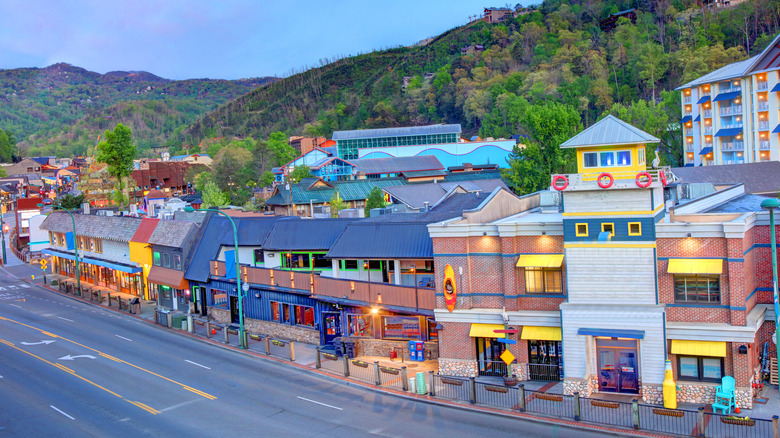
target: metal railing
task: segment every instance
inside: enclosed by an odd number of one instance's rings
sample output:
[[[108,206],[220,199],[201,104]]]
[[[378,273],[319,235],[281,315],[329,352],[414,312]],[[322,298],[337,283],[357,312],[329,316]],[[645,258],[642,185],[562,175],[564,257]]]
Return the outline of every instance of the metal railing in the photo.
[[[692,99],[690,95],[686,95],[684,96],[683,97],[683,103],[687,104],[691,103]]]
[[[561,369],[560,365],[554,364],[537,364],[529,363],[527,366],[527,374],[530,380],[553,381],[557,381],[561,380]]]
[[[723,124],[719,127],[722,129],[742,128],[744,127],[743,123],[734,123],[732,124]]]
[[[763,141],[759,141],[759,150],[769,150],[770,148],[770,142],[765,140]]]
[[[770,126],[768,121],[760,121],[758,124],[758,130],[762,131],[769,130]]]
[[[685,128],[684,132],[686,136],[693,136],[693,129],[691,128]]]
[[[723,115],[731,115],[742,114],[743,109],[742,105],[732,105],[734,106],[722,107],[720,109],[720,114]]]
[[[740,141],[736,142],[737,141],[733,142],[722,142],[721,145],[721,151],[742,151],[744,148],[744,142]]]
[[[721,93],[728,93],[742,90],[741,86],[733,86],[733,85],[729,88],[722,88],[718,91]]]
[[[757,109],[760,111],[765,111],[769,109],[769,103],[766,101],[759,101],[757,105]]]
[[[768,90],[768,82],[766,81],[758,81],[757,84],[757,91],[761,91]]]
[[[746,438],[775,437],[778,435],[773,432],[773,422],[777,422],[777,416],[772,420],[754,418],[746,419],[742,419],[738,416],[729,416],[712,413],[701,412],[701,417],[699,423],[699,427],[703,427],[704,432],[703,436],[710,438],[726,438],[735,437]]]
[[[711,135],[713,132],[713,127],[711,126],[705,126],[704,130],[703,130],[705,135]]]
[[[710,109],[706,109],[702,111],[702,116],[705,118],[711,118],[712,116],[712,110]]]

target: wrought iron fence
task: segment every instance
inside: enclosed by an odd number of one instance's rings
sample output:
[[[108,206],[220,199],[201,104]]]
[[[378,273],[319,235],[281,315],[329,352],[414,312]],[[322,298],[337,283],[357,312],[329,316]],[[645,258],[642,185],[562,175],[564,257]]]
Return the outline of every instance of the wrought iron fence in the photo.
[[[373,363],[352,359],[347,359],[348,363],[350,377],[369,383],[376,384],[376,375],[375,368]]]
[[[725,415],[712,413],[703,413],[704,432],[704,436],[708,438],[728,438],[733,437],[746,438],[773,437],[773,421],[764,419],[754,418],[745,419],[738,416]]]
[[[527,366],[528,375],[530,380],[551,381],[557,381],[561,380],[561,376],[560,365],[556,364],[535,364],[529,363]]]
[[[649,430],[662,433],[691,436],[693,434],[698,437],[698,412],[689,410],[679,409],[667,409],[657,406],[639,404],[638,408],[639,428],[643,430]]]
[[[526,390],[523,387],[521,392],[524,396],[524,405],[525,411],[560,417],[571,418],[575,418],[575,406],[574,402],[575,396],[559,394],[552,394],[544,392]]]
[[[474,397],[476,404],[484,405],[511,410],[520,410],[520,389],[516,387],[509,387],[501,385],[497,385],[475,382]]]
[[[341,375],[345,375],[345,367],[344,360],[349,360],[342,357],[344,356],[340,357],[333,353],[326,352],[322,352],[318,350],[317,353],[317,367],[333,373]]]
[[[454,377],[443,376],[438,374],[432,374],[433,378],[432,381],[433,391],[437,397],[456,401],[471,402],[469,384],[469,379]]]
[[[408,379],[406,371],[406,367],[399,368],[384,366],[378,366],[379,370],[380,385],[400,390],[407,390],[408,384]]]
[[[617,401],[600,400],[582,397],[580,401],[580,420],[588,422],[612,425],[630,428],[634,427],[633,414],[633,408],[632,403]]]

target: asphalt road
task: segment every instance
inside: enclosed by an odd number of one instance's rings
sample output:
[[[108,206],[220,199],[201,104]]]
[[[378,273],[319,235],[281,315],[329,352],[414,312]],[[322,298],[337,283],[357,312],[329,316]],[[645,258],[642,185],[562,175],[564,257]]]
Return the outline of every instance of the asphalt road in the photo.
[[[465,410],[433,405],[363,389],[209,344],[109,310],[76,301],[12,277],[31,267],[18,266],[0,270],[0,435],[9,437],[154,436],[317,436],[364,436],[539,437],[602,436],[597,434]]]

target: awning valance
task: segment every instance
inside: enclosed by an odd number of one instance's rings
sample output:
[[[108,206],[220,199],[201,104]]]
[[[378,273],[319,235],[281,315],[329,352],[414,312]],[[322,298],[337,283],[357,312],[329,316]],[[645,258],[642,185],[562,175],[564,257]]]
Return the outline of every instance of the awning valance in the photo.
[[[670,259],[667,269],[667,273],[678,274],[722,274],[723,263],[722,259]]]
[[[528,340],[535,340],[558,341],[562,340],[561,327],[551,327],[529,326],[523,326],[521,335],[521,339]]]
[[[115,262],[89,257],[83,257],[80,253],[79,262],[83,264],[90,264],[105,267],[127,273],[138,273],[142,272],[142,268]],[[51,255],[74,261],[77,259],[74,254],[57,250],[49,249],[44,249],[40,252],[44,254]]]
[[[771,91],[774,92],[780,92],[780,83],[777,84],[773,87]]]
[[[726,357],[727,346],[725,342],[703,341],[681,340],[672,340],[671,345],[671,353],[678,355],[703,356],[722,357]]]
[[[644,330],[630,330],[602,328],[580,328],[578,331],[578,335],[585,335],[605,337],[627,338],[632,339],[644,339],[645,334]]]
[[[701,116],[699,115],[697,115],[695,119],[692,121],[697,122],[699,122],[701,120]]]
[[[780,133],[780,124],[771,132],[774,133]]]
[[[153,283],[168,286],[180,290],[188,289],[188,281],[184,279],[184,272],[171,269],[153,266],[150,270],[147,280],[149,283]]]
[[[541,267],[556,268],[561,267],[564,256],[563,254],[531,254],[527,255],[520,255],[516,267]]]
[[[469,337],[494,338],[504,338],[507,336],[502,333],[495,333],[494,329],[495,330],[503,330],[505,329],[504,325],[500,324],[492,324],[472,323],[470,328]]]

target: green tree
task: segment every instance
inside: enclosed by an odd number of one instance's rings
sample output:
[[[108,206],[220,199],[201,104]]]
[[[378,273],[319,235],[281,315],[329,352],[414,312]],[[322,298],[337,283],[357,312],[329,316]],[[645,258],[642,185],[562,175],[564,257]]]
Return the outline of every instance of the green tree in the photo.
[[[347,205],[341,197],[339,191],[335,189],[335,191],[329,202],[330,203],[331,215],[333,218],[337,218],[341,210],[345,209]]]
[[[374,186],[369,193],[366,201],[366,205],[364,211],[365,217],[369,217],[371,209],[378,208],[382,208],[387,205],[382,190],[378,186]]]
[[[6,177],[8,176],[7,171],[6,169],[2,168],[0,168],[0,177]]]
[[[197,192],[202,193],[205,189],[206,184],[213,181],[212,177],[211,172],[205,171],[198,174],[195,178],[195,187]]]
[[[229,146],[220,150],[214,158],[212,165],[212,178],[221,190],[233,190],[230,185],[231,183],[235,187],[242,187],[246,185],[247,179],[251,179],[251,172],[242,172],[243,168],[252,162],[252,153],[241,147]]]
[[[290,146],[287,136],[282,132],[272,132],[267,141],[267,148],[271,154],[272,158],[272,166],[276,167],[281,166],[293,160],[295,157],[296,152],[294,148]]]
[[[218,186],[212,181],[210,181],[205,185],[202,196],[203,204],[203,208],[209,208],[213,206],[218,207],[222,207],[228,205],[230,201],[230,199],[228,195],[220,190]]]
[[[293,170],[289,175],[291,179],[296,181],[300,181],[305,178],[313,177],[309,166],[305,165],[297,166]]]
[[[66,209],[73,209],[80,208],[84,201],[84,193],[76,196],[69,194],[64,194],[57,197],[56,205]]]
[[[136,146],[132,143],[132,134],[129,128],[120,123],[116,125],[113,131],[107,130],[104,133],[106,140],[99,143],[98,148],[97,161],[107,164],[107,171],[109,175],[117,179],[117,189],[121,194],[123,202],[119,205],[123,205],[126,198],[125,187],[126,187],[125,180],[133,170],[133,161],[136,156],[137,150]]]
[[[263,172],[260,178],[259,183],[261,187],[267,187],[272,185],[275,180],[275,175],[270,171],[267,171]]]
[[[12,162],[13,158],[16,152],[16,140],[13,134],[9,131],[4,130],[0,128],[0,162]]]

